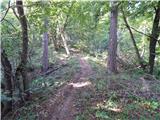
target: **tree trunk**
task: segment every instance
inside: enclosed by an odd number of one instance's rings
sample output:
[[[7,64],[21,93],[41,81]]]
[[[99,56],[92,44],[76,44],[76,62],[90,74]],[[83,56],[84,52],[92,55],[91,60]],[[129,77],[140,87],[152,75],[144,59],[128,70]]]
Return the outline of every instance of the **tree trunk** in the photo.
[[[62,27],[58,28],[60,29],[60,35],[62,39],[63,45],[66,51],[66,53],[69,57],[70,53],[67,43],[67,37],[65,31],[66,28],[68,23],[70,13],[72,9],[75,2],[72,2],[71,6],[70,6],[67,14],[66,17],[65,21]],[[61,14],[60,14],[61,16],[63,15]],[[60,25],[59,24],[59,26],[60,26]]]
[[[7,97],[12,98],[12,92],[13,94],[12,90],[13,88],[12,84],[13,80],[12,67],[9,60],[8,59],[8,58],[4,50],[2,48],[1,53],[1,62],[4,69],[4,74],[5,86],[5,90],[8,94],[7,93]],[[12,100],[9,101],[8,100],[6,105],[4,105],[4,107],[2,109],[2,116],[9,112],[11,109],[12,111]]]
[[[122,12],[124,21],[129,32],[130,33],[131,39],[133,43],[136,53],[138,60],[138,61],[140,65],[142,69],[143,68],[144,71],[145,67],[143,63],[143,60],[140,55],[138,48],[136,44],[136,42],[134,38],[134,36],[131,30],[125,15],[122,7]]]
[[[53,33],[52,31],[52,38],[55,51],[58,51],[59,49],[57,37],[57,32],[56,29]]]
[[[26,95],[29,95],[28,88],[29,90],[29,81],[27,79],[27,66],[26,68],[27,63],[28,49],[28,32],[27,28],[28,28],[27,24],[27,20],[25,14],[24,16],[23,3],[21,0],[17,0],[16,2],[18,14],[19,14],[19,20],[21,24],[22,34],[22,47],[21,60],[19,66],[18,66],[16,71],[17,75],[21,75],[23,80],[23,85],[24,89],[23,87],[24,91],[28,94]],[[16,78],[18,78],[21,76],[16,76]]]
[[[49,32],[45,31],[43,35],[43,42],[42,44],[43,50],[42,63],[42,67],[43,65],[42,71],[45,72],[47,71],[49,65],[47,64],[49,64],[48,57],[48,33]],[[44,24],[45,29],[46,31],[48,27],[48,21],[49,20],[45,19]]]
[[[94,52],[98,52],[98,45],[96,39],[95,39],[95,36],[96,36],[96,30],[97,30],[97,26],[99,21],[100,12],[101,12],[101,7],[99,7],[95,12],[94,16],[93,16],[93,19],[94,19],[94,25],[92,29],[93,32],[92,32],[92,35],[91,38],[92,38],[93,42],[91,41],[91,44],[92,46],[91,46],[91,49],[92,51],[94,53]],[[93,44],[93,45],[92,45]]]
[[[69,57],[70,53],[67,43],[65,32],[62,30],[61,32],[61,36],[65,50],[66,50],[66,53]]]
[[[159,28],[160,16],[160,2],[159,0],[158,4],[155,14],[155,16],[153,24],[151,36],[153,37],[150,38],[149,53],[149,67],[150,65],[149,73],[152,74],[153,74],[154,65],[155,55],[156,57],[156,52],[155,52],[157,40],[159,36],[160,32]]]
[[[111,73],[117,73],[117,65],[116,61],[117,51],[117,28],[118,20],[117,22],[118,14],[118,5],[115,4],[118,2],[111,1],[111,6],[110,21],[110,27],[109,40],[108,55],[108,72]]]

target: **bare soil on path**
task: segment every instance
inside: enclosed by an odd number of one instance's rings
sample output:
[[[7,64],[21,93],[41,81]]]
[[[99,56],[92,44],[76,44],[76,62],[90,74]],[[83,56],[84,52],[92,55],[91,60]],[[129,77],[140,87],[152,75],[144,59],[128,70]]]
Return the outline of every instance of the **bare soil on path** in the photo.
[[[84,58],[79,55],[80,56],[76,56],[79,62],[81,70],[80,71],[80,72],[75,74],[70,82],[62,87],[58,90],[56,95],[55,95],[51,98],[50,99],[45,101],[40,107],[38,115],[40,117],[37,119],[42,120],[75,120],[77,115],[79,111],[79,108],[76,108],[77,97],[76,97],[79,92],[88,92],[88,90],[92,90],[93,88],[92,84],[88,81],[89,76],[92,74],[92,70],[90,66]]]

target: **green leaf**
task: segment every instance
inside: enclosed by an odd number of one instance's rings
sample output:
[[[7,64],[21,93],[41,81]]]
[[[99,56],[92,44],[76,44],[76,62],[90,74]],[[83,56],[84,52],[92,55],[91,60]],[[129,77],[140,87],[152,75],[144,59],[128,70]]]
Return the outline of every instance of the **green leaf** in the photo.
[[[102,111],[98,111],[97,110],[96,115],[97,118],[110,119],[110,118],[106,112]]]

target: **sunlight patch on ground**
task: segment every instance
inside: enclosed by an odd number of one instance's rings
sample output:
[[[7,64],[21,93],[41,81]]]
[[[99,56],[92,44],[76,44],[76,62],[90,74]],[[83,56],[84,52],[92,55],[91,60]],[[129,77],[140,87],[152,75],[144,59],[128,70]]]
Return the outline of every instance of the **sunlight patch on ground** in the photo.
[[[58,56],[56,57],[59,58],[61,60],[63,60],[69,57],[69,56],[65,54],[61,54]]]
[[[144,78],[140,78],[142,81],[142,90],[145,91],[150,91],[149,86],[145,80]]]
[[[60,86],[64,84],[66,82],[62,81],[64,82],[55,82],[54,85],[56,86]]]
[[[97,63],[105,67],[106,67],[106,62],[102,59],[100,59],[96,57],[94,57],[86,56],[82,58],[85,60],[92,60],[92,61]]]
[[[81,59],[88,60],[89,58],[89,56],[86,56]]]
[[[93,108],[96,109],[104,109],[115,112],[122,112],[122,109],[118,107],[118,105],[114,102],[110,100],[109,100],[106,102],[97,103],[96,107]]]
[[[78,88],[91,85],[91,82],[87,81],[83,82],[72,83],[68,84],[71,85],[75,88]]]
[[[108,108],[108,110],[115,112],[122,112],[122,109],[116,108]]]

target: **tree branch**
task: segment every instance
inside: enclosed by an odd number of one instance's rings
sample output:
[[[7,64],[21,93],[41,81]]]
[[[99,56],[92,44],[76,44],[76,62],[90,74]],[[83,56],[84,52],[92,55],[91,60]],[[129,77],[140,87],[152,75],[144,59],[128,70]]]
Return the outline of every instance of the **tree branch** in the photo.
[[[130,28],[137,32],[150,38],[151,38],[153,37],[149,35],[142,32],[131,26],[130,27]]]
[[[14,8],[12,8],[12,10],[17,19],[20,21],[20,19],[16,12]]]
[[[0,21],[1,22],[4,20],[9,10],[10,6],[10,0],[9,0],[8,5],[8,7],[3,17]]]
[[[143,61],[144,61],[140,55],[136,42],[133,34],[129,24],[125,15],[124,10],[123,12],[123,8],[121,5],[121,10],[123,15],[123,19],[128,30],[130,34],[131,38],[132,41],[135,49],[135,51],[137,55],[138,60],[140,65],[143,69],[144,71],[145,67],[143,63]]]
[[[9,23],[15,30],[16,31],[18,31],[14,25],[9,21],[6,19],[2,19],[5,21]]]
[[[63,32],[64,31],[68,23],[69,16],[75,2],[72,2],[71,6],[69,8],[66,18],[63,28]]]
[[[158,42],[160,46],[160,40],[157,39],[150,35],[149,35],[137,30],[137,29],[131,26],[130,27],[130,28],[137,32],[150,38],[152,38],[158,41]]]

